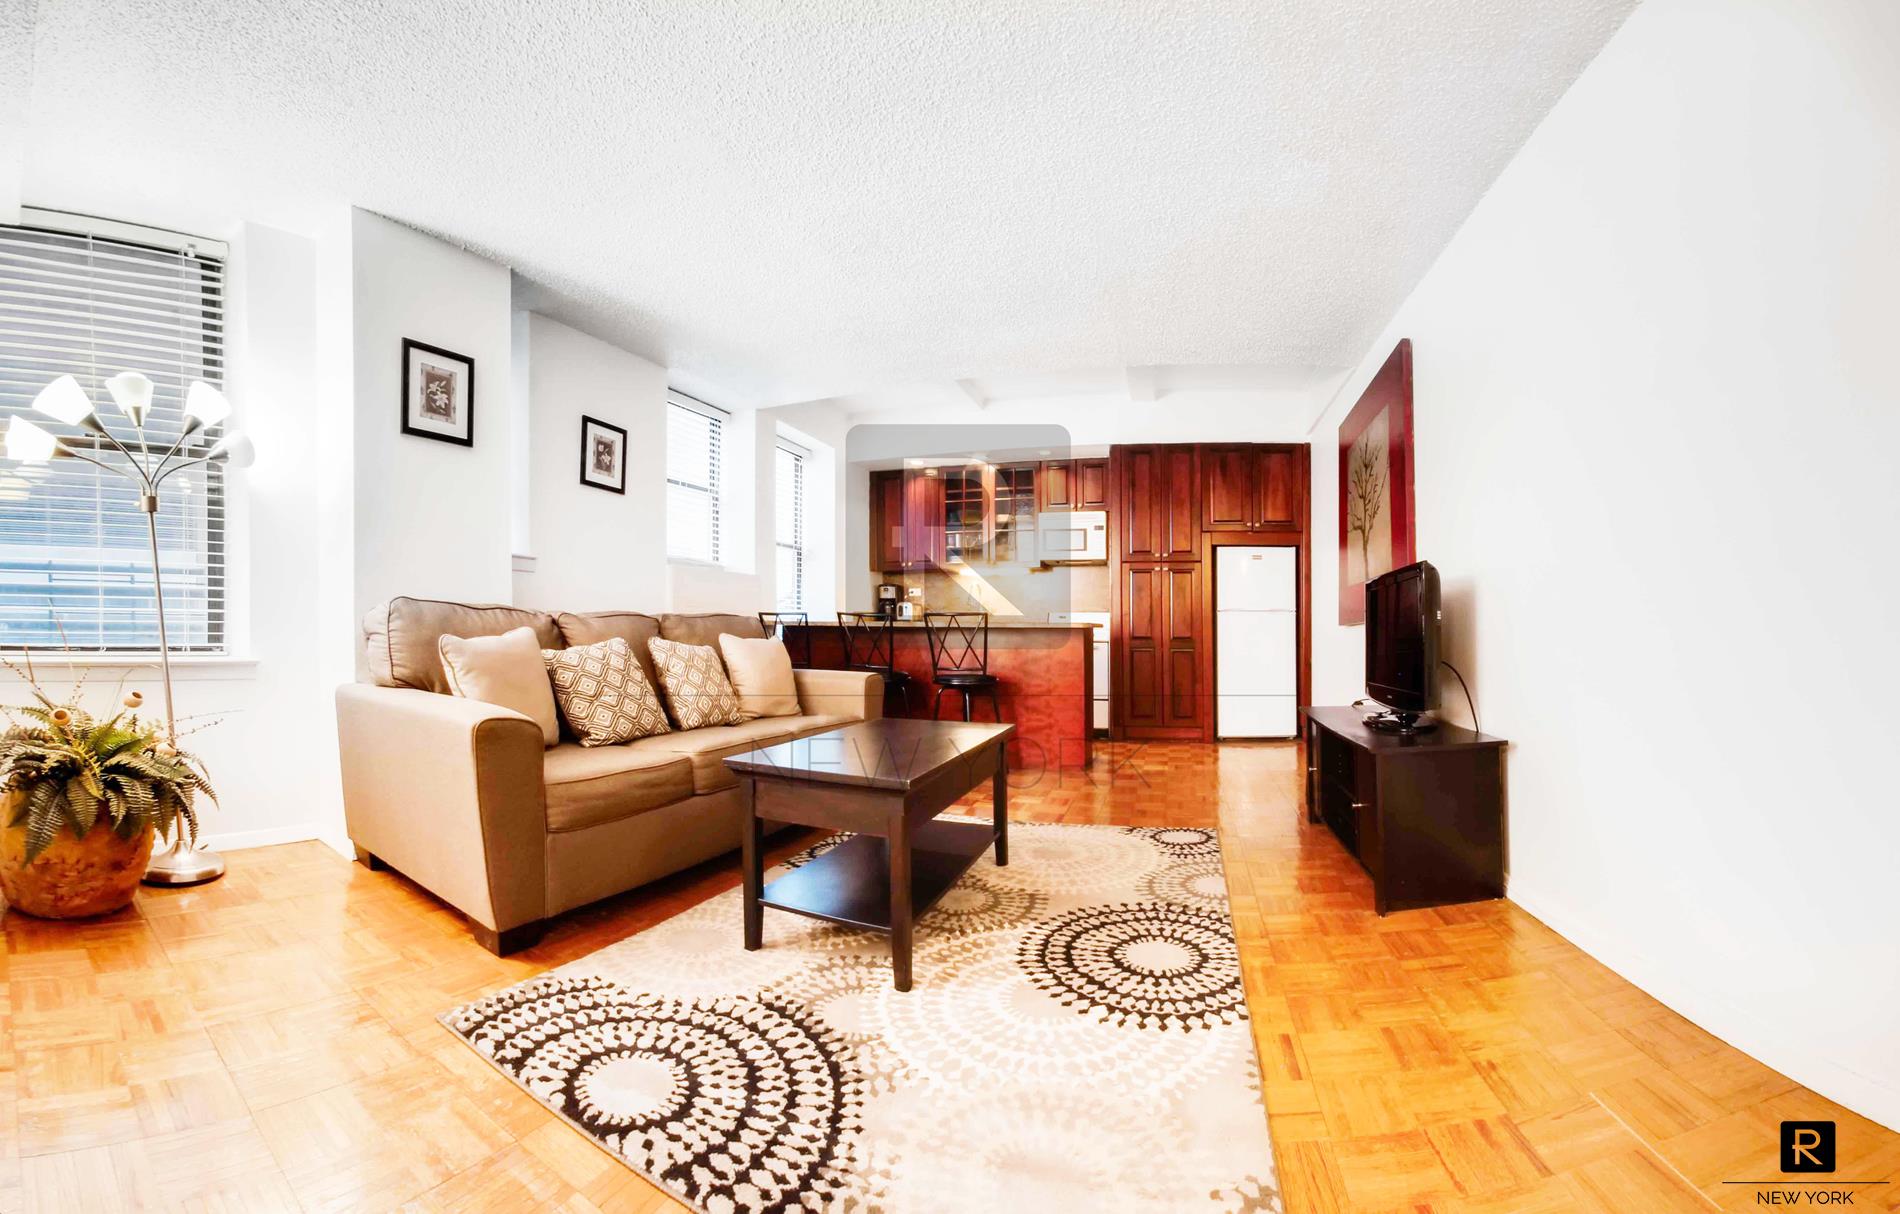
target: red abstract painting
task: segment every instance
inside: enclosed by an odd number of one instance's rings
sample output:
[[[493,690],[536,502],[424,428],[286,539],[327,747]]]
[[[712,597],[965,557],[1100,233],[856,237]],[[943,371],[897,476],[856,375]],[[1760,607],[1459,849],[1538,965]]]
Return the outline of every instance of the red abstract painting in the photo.
[[[1410,339],[1401,340],[1339,427],[1339,515],[1340,625],[1365,623],[1365,582],[1415,561],[1413,413],[1413,381]]]

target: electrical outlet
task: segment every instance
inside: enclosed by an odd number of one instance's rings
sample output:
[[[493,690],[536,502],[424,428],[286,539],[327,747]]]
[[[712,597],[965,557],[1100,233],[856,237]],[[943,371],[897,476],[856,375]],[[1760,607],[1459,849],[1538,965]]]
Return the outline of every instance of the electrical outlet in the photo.
[[[909,587],[907,590],[907,597],[914,600],[921,600],[924,596],[924,592],[922,587]]]

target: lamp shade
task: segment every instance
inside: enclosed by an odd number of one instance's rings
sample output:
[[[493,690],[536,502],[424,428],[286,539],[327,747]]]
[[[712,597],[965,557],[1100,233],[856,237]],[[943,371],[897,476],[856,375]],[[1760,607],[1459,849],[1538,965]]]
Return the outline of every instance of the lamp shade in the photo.
[[[14,415],[9,420],[5,436],[6,454],[8,458],[24,462],[37,463],[46,461],[52,457],[57,447],[57,441],[54,435],[20,415]]]
[[[33,400],[33,409],[68,425],[79,425],[92,415],[94,406],[73,375],[61,375],[46,385]]]
[[[151,407],[154,385],[150,378],[139,372],[122,372],[106,380],[106,386],[118,408],[135,426],[143,428]]]
[[[188,390],[184,410],[185,416],[204,427],[216,426],[224,421],[231,413],[231,407],[222,392],[204,381],[194,381]]]
[[[223,436],[213,447],[207,458],[213,461],[223,462],[234,468],[247,468],[255,461],[255,448],[249,436],[240,431],[232,431]]]

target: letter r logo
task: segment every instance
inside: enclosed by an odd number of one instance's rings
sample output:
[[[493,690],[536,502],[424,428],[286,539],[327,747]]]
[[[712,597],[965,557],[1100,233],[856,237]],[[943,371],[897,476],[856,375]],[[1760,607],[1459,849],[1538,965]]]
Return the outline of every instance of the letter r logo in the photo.
[[[1782,1121],[1780,1125],[1780,1170],[1784,1173],[1832,1173],[1836,1166],[1836,1127],[1833,1121]]]

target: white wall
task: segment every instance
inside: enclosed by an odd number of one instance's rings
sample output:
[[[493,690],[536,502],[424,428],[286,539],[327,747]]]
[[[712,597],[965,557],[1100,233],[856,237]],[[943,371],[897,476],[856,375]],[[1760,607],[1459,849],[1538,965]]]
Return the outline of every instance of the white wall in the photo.
[[[526,356],[527,484],[528,544],[521,551],[534,557],[532,571],[514,574],[514,602],[552,610],[627,609],[657,611],[666,605],[665,474],[666,371],[652,363],[536,313],[516,314],[527,341],[517,344],[517,357]],[[623,495],[579,483],[582,415],[627,429],[627,492]]]
[[[1900,7],[1871,0],[1654,0],[1638,9],[1525,146],[1353,374],[1316,430],[1315,519],[1320,536],[1336,534],[1333,452],[1338,423],[1399,336],[1415,343],[1418,549],[1445,577],[1449,657],[1471,678],[1485,729],[1509,738],[1510,897],[1661,999],[1765,1063],[1891,1126],[1900,1126],[1900,906],[1890,894],[1900,830],[1887,768],[1895,746],[1889,690],[1900,681],[1891,605],[1900,586],[1891,552],[1900,517],[1892,460],[1900,445],[1900,380],[1893,374],[1893,282],[1900,277]],[[1337,628],[1334,552],[1316,549],[1316,694],[1337,703],[1362,693],[1361,630]],[[1446,715],[1465,716],[1454,682]]]
[[[507,602],[512,598],[513,472],[510,271],[375,214],[350,207],[337,211],[316,238],[315,317],[317,359],[314,428],[296,453],[316,465],[314,557],[292,586],[315,602],[316,679],[309,692],[323,721],[310,747],[318,809],[317,836],[346,851],[333,710],[334,687],[358,678],[364,666],[359,621],[371,607],[399,594],[477,602]],[[464,447],[401,434],[402,342],[406,336],[474,359],[474,447]]]
[[[354,599],[358,615],[398,594],[473,602],[508,602],[512,595],[511,283],[508,269],[373,213],[355,209],[351,218],[354,370]],[[466,447],[401,433],[402,342],[409,337],[474,359],[474,446]]]

